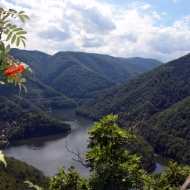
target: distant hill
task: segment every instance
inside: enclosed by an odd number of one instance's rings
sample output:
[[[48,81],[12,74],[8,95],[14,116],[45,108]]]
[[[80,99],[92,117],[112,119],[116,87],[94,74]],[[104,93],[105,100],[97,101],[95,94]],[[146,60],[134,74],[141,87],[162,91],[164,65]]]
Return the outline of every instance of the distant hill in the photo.
[[[147,58],[135,57],[132,57],[128,58],[120,58],[122,59],[126,59],[126,61],[130,61],[128,62],[139,65],[148,69],[149,70],[150,70],[163,64],[163,63],[155,59]]]
[[[79,52],[59,52],[52,56],[46,54],[42,52],[36,51],[29,51],[16,49],[12,49],[10,53],[15,57],[20,60],[27,63],[34,71],[38,80],[39,80],[46,85],[65,95],[70,98],[72,98],[79,102],[79,100],[84,100],[92,97],[99,92],[119,84],[122,84],[138,75],[147,71],[151,69],[150,67],[141,66],[140,60],[138,65],[138,60],[134,63],[126,59],[114,57],[107,55]],[[152,60],[153,66],[156,60]],[[150,62],[152,61],[146,59]]]
[[[80,107],[76,111],[76,113],[90,118],[96,120],[109,113],[115,113],[119,114],[122,112],[126,113],[130,112],[134,119],[134,120],[138,121],[144,117],[146,111],[147,109],[146,122],[139,132],[143,135],[150,144],[154,147],[156,151],[164,155],[186,163],[190,163],[190,157],[184,152],[188,152],[186,148],[182,149],[183,145],[187,146],[189,139],[187,131],[190,131],[189,118],[189,108],[187,102],[189,101],[190,91],[190,53],[180,58],[169,62],[141,75],[123,85],[117,86],[100,93]],[[127,124],[126,118],[120,116],[119,122],[121,126],[125,127]],[[175,141],[177,145],[174,145]]]

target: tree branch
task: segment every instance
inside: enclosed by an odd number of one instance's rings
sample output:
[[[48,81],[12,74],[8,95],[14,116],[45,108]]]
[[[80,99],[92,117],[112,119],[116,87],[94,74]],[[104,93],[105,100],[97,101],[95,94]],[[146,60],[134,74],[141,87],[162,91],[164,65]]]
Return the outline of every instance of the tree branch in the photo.
[[[89,165],[84,163],[83,160],[80,155],[80,152],[77,146],[76,145],[77,151],[77,153],[76,153],[73,151],[69,150],[67,144],[67,140],[66,142],[66,146],[65,146],[68,152],[69,152],[73,154],[78,157],[78,159],[72,158],[72,160],[73,160],[80,163],[84,166],[87,167],[89,167]]]

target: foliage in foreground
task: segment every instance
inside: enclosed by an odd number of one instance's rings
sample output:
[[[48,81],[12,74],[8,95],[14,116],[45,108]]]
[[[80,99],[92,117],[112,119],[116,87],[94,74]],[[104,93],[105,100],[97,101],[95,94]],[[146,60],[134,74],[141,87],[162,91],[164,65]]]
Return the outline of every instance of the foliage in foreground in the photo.
[[[125,150],[123,145],[126,143],[130,143],[132,139],[137,138],[132,134],[122,129],[116,124],[117,115],[108,115],[95,124],[94,128],[88,131],[89,137],[88,146],[89,150],[87,151],[85,156],[86,160],[85,164],[78,153],[78,159],[75,159],[92,171],[88,179],[86,179],[74,169],[74,167],[69,168],[67,172],[64,166],[61,170],[60,168],[60,172],[51,178],[49,190],[54,190],[115,190],[141,189],[145,190],[176,190],[180,188],[190,173],[190,167],[183,165],[177,165],[177,163],[173,161],[170,161],[169,164],[162,173],[158,174],[147,174],[147,172],[139,167],[140,161],[140,157],[134,154],[133,155],[127,150]]]

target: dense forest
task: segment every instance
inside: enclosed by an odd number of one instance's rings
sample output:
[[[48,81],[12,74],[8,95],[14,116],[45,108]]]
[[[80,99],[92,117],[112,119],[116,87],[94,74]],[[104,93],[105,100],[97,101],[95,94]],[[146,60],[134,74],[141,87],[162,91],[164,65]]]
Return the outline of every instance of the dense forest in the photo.
[[[42,188],[47,189],[48,189],[50,179],[47,177],[40,171],[32,166],[20,161],[13,158],[8,158],[6,157],[7,166],[6,169],[4,165],[1,161],[0,164],[0,178],[1,184],[0,189],[3,190],[31,190],[31,188],[29,188],[28,184],[24,183],[24,181],[28,180],[35,184],[37,184],[41,186]]]
[[[52,56],[46,54],[42,52],[36,51],[28,51],[16,49],[11,49],[11,53],[14,57],[27,63],[34,71],[36,75],[36,78],[44,84],[63,94],[68,97],[76,100],[78,104],[82,104],[85,100],[92,97],[101,91],[109,88],[119,84],[122,84],[142,73],[143,73],[163,63],[153,59],[133,58],[127,59],[114,57],[106,55],[96,54],[92,53],[76,52],[59,52]],[[143,64],[147,61],[150,64]]]
[[[28,109],[26,110],[32,110],[35,108],[27,108],[31,106],[30,105],[29,103],[24,101],[19,103],[22,107],[19,106],[13,102],[4,97],[0,97],[1,100],[0,105],[0,140],[3,141],[11,141],[24,139],[28,138],[32,138],[37,136],[52,135],[52,134],[67,133],[71,130],[70,125],[64,123],[58,120],[52,118],[45,114],[40,112],[40,110],[34,111],[31,113],[21,108],[24,107]]]
[[[107,115],[109,113],[115,113],[119,114],[124,113],[130,113],[134,121],[139,121],[146,115],[144,125],[136,129],[136,133],[144,137],[154,149],[154,151],[183,163],[190,163],[189,152],[187,148],[189,139],[188,135],[189,127],[189,111],[188,102],[190,94],[190,54],[189,54],[178,59],[171,61],[148,72],[139,76],[123,85],[112,88],[99,94],[77,109],[76,113],[90,118],[96,120],[100,119],[103,115]],[[122,127],[127,127],[128,120],[121,116],[118,122]]]
[[[8,97],[10,99],[14,99],[13,96],[17,95],[17,97],[19,96],[29,101],[36,106],[45,111],[49,110],[50,108],[53,109],[60,109],[60,108],[64,109],[69,108],[76,107],[77,105],[75,101],[69,98],[68,98],[64,95],[43,84],[43,83],[39,81],[35,78],[31,79],[32,78],[27,78],[27,82],[25,85],[27,89],[27,93],[24,92],[24,91],[21,93],[20,94],[18,88],[15,88],[14,85],[9,85],[9,88],[5,87],[7,86],[0,85],[0,95]]]

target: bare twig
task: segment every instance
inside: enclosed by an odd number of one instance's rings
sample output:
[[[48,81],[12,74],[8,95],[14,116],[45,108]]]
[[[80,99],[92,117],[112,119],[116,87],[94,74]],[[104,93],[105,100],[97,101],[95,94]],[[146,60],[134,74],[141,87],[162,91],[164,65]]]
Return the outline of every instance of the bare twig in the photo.
[[[84,163],[83,160],[80,155],[80,152],[77,146],[76,145],[77,151],[77,153],[76,153],[73,151],[69,150],[67,144],[67,140],[66,142],[66,146],[65,146],[68,152],[69,152],[77,156],[79,158],[77,159],[73,158],[71,159],[82,164],[83,166],[88,167],[89,167],[89,165]]]

